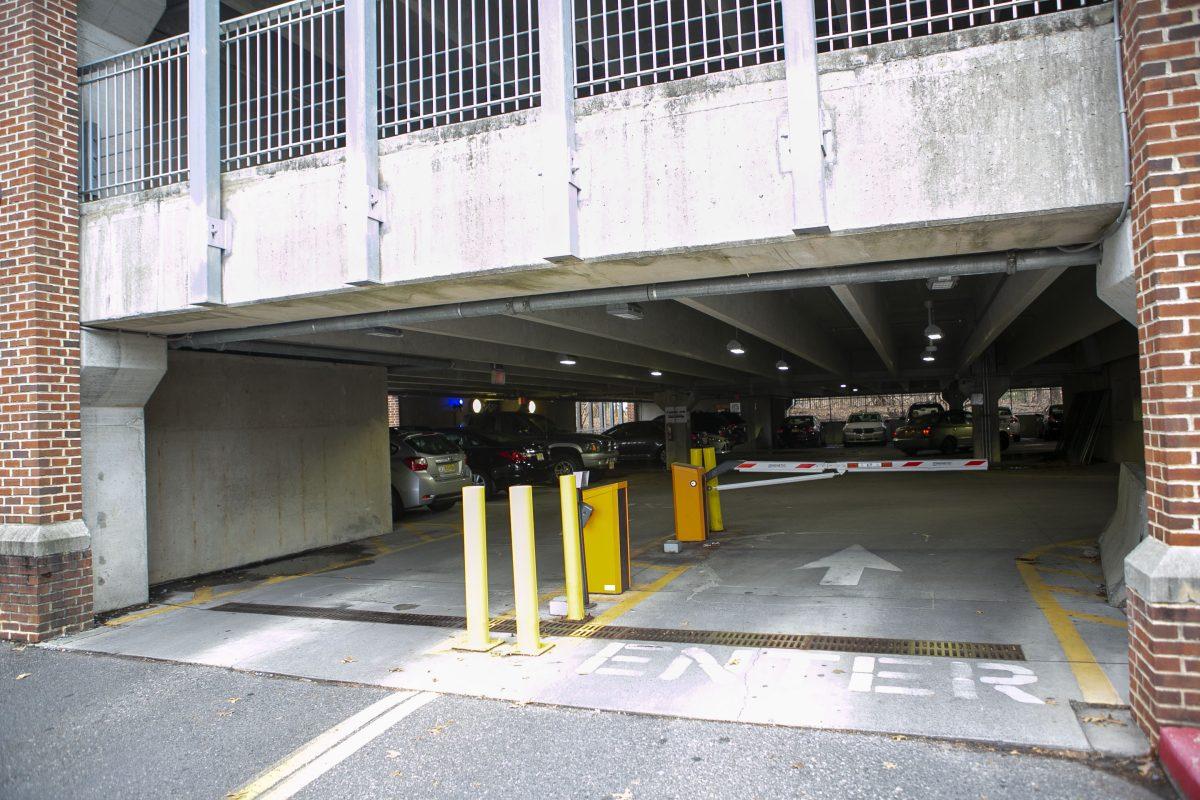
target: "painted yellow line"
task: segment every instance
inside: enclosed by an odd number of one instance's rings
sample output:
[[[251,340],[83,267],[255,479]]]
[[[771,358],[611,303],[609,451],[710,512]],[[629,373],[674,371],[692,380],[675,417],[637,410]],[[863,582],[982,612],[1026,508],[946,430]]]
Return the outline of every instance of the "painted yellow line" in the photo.
[[[1095,623],[1103,624],[1123,629],[1127,628],[1127,623],[1123,620],[1110,617],[1083,612],[1069,611],[1067,613],[1071,618]]]
[[[1100,599],[1094,590],[1084,590],[1072,587],[1063,586],[1055,584],[1045,584],[1050,591],[1060,594],[1064,594],[1092,599]]]
[[[1018,560],[1016,564],[1035,602],[1042,612],[1059,642],[1085,701],[1090,703],[1109,704],[1120,704],[1119,696],[1108,677],[1100,667],[1094,655],[1079,633],[1067,611],[1060,605],[1054,594],[1055,589],[1044,582],[1033,564]],[[1023,559],[1035,559],[1045,552],[1058,547],[1077,544],[1077,541],[1038,548],[1025,555]]]
[[[1076,567],[1068,568],[1060,568],[1044,566],[1040,564],[1036,564],[1035,566],[1040,572],[1044,572],[1084,578],[1090,582],[1098,582],[1102,580],[1102,576],[1098,574],[1089,574]]]
[[[303,745],[240,788],[227,794],[228,800],[252,800],[260,797],[281,800],[292,796],[383,733],[402,719],[435,699],[438,695],[427,692],[417,693],[401,691],[384,698],[329,729]]]
[[[589,628],[604,627],[646,600],[669,584],[693,566],[693,564],[685,564],[676,567],[643,588],[629,590],[621,600],[596,617],[575,635],[586,636],[583,632]]]
[[[301,573],[272,576],[247,586],[215,593],[212,587],[202,587],[196,590],[191,600],[182,602],[156,606],[109,620],[103,624],[113,627],[156,616],[176,609],[196,606],[237,595],[266,586],[270,586],[296,579],[368,563],[377,558],[456,536],[457,531],[436,537],[393,547],[384,545],[367,555]]]

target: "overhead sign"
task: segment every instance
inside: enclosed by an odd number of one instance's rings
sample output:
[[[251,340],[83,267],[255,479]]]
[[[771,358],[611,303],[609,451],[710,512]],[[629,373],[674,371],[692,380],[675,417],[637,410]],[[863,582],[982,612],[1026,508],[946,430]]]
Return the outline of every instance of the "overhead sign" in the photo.
[[[686,424],[688,421],[688,411],[686,406],[673,406],[665,408],[665,415],[667,424]]]
[[[492,369],[491,374],[491,383],[494,385],[504,385],[506,382],[506,372],[502,369]]]
[[[740,402],[731,402],[729,405],[729,412],[734,413],[740,414],[742,409]]]

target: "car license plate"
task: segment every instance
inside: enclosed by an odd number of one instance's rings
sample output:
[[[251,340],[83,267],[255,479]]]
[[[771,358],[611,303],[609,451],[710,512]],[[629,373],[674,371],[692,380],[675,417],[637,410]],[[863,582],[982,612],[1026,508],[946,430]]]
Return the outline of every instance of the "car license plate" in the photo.
[[[455,473],[457,471],[455,463],[442,463],[440,467],[441,474],[446,475]]]
[[[544,459],[544,454],[540,453],[537,453],[535,457],[537,461],[543,461]]]

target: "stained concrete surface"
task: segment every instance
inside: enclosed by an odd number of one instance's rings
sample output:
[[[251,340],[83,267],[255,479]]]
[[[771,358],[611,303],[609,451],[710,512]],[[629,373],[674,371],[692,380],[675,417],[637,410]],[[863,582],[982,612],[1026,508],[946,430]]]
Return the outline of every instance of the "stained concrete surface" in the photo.
[[[596,798],[791,797],[866,798],[888,797],[957,798],[1024,796],[1062,798],[1094,797],[1147,799],[1172,795],[1153,762],[1129,762],[891,736],[803,730],[587,711],[443,695],[389,728],[350,757],[322,773],[297,798],[450,798],[517,797]],[[387,695],[383,689],[294,680],[221,669],[0,645],[0,795],[9,800],[41,798],[214,798],[234,792],[308,741]]]
[[[713,548],[690,547],[678,556],[661,553],[660,541],[670,533],[671,503],[664,476],[655,470],[630,474],[637,590],[618,600],[595,597],[606,621],[630,626],[945,640],[1021,645],[1027,661],[897,657],[567,638],[538,659],[451,651],[452,630],[214,611],[223,602],[462,615],[462,564],[457,513],[411,515],[392,534],[362,542],[366,550],[335,559],[310,556],[268,564],[203,585],[192,582],[167,591],[155,606],[54,646],[336,680],[552,704],[697,718],[943,737],[1084,750],[1111,747],[1088,737],[1072,704],[1096,700],[1077,679],[1048,620],[1035,603],[1016,566],[1022,556],[1035,564],[1061,606],[1105,621],[1070,620],[1091,650],[1110,692],[1123,699],[1127,682],[1123,618],[1096,594],[1099,570],[1076,540],[1095,538],[1113,508],[1115,472],[1104,467],[915,475],[854,475],[821,482],[734,492],[723,495],[727,528]],[[539,587],[545,597],[560,592],[562,573],[555,493],[536,490]],[[506,612],[512,601],[506,506],[502,499],[488,504],[492,613]],[[804,566],[857,544],[901,571],[866,570],[857,586],[821,586],[822,570]],[[1112,725],[1126,753],[1145,750],[1132,725]]]

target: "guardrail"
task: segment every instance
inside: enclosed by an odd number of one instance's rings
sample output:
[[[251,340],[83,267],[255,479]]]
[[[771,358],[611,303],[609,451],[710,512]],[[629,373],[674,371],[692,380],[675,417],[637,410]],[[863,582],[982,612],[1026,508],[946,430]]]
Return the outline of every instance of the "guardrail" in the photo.
[[[376,0],[378,130],[380,138],[532,108],[540,103],[539,35],[536,0]],[[343,147],[346,135],[344,0],[301,0],[221,23],[221,169],[233,170]],[[572,0],[575,20],[575,96],[582,97],[780,60],[783,56],[782,0]],[[81,67],[81,197],[90,200],[167,185],[186,178],[187,37],[179,36]],[[817,51],[840,50],[979,26],[1096,4],[1105,0],[815,0]]]

